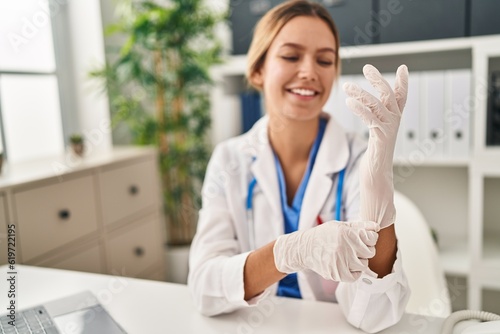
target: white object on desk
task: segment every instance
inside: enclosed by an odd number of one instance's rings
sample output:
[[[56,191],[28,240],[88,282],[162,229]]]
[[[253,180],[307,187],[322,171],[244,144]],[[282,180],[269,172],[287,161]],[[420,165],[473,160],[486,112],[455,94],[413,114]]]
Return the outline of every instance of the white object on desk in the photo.
[[[333,303],[298,300],[288,298],[272,297],[257,307],[239,310],[233,313],[211,318],[205,317],[198,313],[194,306],[187,286],[169,283],[121,277],[18,265],[17,305],[18,309],[39,305],[46,301],[64,297],[85,290],[92,291],[114,319],[130,334],[141,333],[197,333],[211,334],[240,333],[270,334],[315,333],[338,333],[347,334],[364,333],[347,323],[338,305]],[[406,314],[400,323],[393,327],[380,333],[390,334],[403,333],[424,333],[428,334],[439,333],[444,319]],[[7,294],[0,292],[0,307],[8,303]],[[6,275],[7,267],[2,265],[0,272]]]
[[[460,333],[463,334],[484,334],[488,333],[491,334],[495,334],[500,333],[500,321],[489,321],[491,322],[487,322],[470,326]]]

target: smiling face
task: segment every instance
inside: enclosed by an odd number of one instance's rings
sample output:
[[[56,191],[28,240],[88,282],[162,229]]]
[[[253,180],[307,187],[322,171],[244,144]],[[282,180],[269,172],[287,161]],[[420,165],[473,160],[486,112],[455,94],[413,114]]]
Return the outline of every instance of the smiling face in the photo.
[[[336,56],[336,47],[335,38],[331,30],[321,18],[306,16],[298,16],[286,23],[271,44],[264,61],[262,68],[253,73],[253,81],[263,87],[267,111],[271,117],[276,116],[296,120],[309,120],[318,117],[331,92],[337,69],[335,64]]]

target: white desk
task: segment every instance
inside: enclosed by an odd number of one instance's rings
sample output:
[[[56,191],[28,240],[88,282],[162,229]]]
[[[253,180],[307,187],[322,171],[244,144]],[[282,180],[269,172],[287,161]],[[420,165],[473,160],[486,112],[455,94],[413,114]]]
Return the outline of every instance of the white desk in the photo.
[[[113,317],[131,334],[177,333],[230,334],[236,333],[240,334],[319,333],[363,333],[348,324],[342,314],[337,304],[321,302],[315,302],[274,297],[258,308],[240,310],[231,314],[210,318],[202,316],[196,311],[186,286],[176,284],[62,270],[16,265],[18,274],[17,291],[17,309],[31,307],[49,300],[66,296],[84,290],[91,290]],[[415,315],[405,315],[402,322],[382,333],[403,334],[423,333],[428,334],[439,333],[443,319],[426,317]],[[7,292],[7,266],[0,266],[0,313],[5,315],[8,303]]]

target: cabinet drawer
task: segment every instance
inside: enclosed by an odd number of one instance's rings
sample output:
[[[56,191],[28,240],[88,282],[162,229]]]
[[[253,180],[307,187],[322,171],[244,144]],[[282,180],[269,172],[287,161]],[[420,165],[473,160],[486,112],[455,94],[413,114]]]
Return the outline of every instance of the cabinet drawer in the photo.
[[[0,195],[0,265],[8,263],[7,262],[7,217],[6,206],[4,202],[4,196]]]
[[[161,271],[154,271],[154,272],[140,275],[139,278],[150,280],[160,281],[164,282],[166,281],[165,272]]]
[[[3,195],[0,195],[0,233],[5,233],[6,229],[7,219],[7,214],[5,202],[4,203],[5,199]]]
[[[103,219],[105,224],[113,223],[149,206],[154,204],[157,199],[158,194],[154,183],[156,179],[155,175],[156,169],[154,166],[154,161],[147,161],[132,165],[103,172],[100,177],[100,188],[102,196],[103,214]]]
[[[51,185],[31,189],[16,193],[14,197],[16,205],[17,222],[22,259],[26,262],[44,253],[71,242],[87,234],[97,230],[95,195],[93,176],[87,176],[81,178]]]
[[[102,273],[102,264],[100,248],[99,244],[95,242],[82,249],[70,253],[70,255],[64,259],[53,262],[44,266],[54,268],[72,270],[86,272],[98,273]]]
[[[8,240],[6,236],[7,235],[1,235],[0,238],[0,265],[2,265],[7,264],[8,256]],[[4,233],[6,232],[2,232],[0,233]]]
[[[132,228],[111,237],[108,244],[108,252],[109,256],[111,273],[119,273],[124,276],[137,277],[143,272],[156,263],[164,259],[163,253],[162,240],[160,236],[160,231],[157,218],[154,215],[138,223]]]

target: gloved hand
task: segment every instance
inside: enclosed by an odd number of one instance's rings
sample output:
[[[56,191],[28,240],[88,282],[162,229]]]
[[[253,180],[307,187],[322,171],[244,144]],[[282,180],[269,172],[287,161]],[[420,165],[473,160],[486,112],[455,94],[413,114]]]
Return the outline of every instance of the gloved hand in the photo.
[[[287,274],[307,269],[314,271],[326,279],[345,282],[353,282],[364,272],[376,276],[368,267],[368,259],[375,255],[375,246],[378,236],[379,225],[373,222],[346,222],[330,221],[307,230],[298,231],[280,236],[276,241],[273,249],[276,268],[281,272]]]
[[[406,102],[408,86],[408,70],[406,65],[401,65],[397,71],[394,92],[388,83],[373,65],[364,65],[363,72],[365,76],[380,95],[380,100],[353,83],[346,83],[343,87],[348,97],[346,101],[350,109],[363,120],[369,129],[369,138],[367,151],[362,159],[360,167],[360,214],[361,220],[376,221],[382,229],[394,224],[396,213],[393,201],[394,194],[393,179],[393,158],[395,145],[402,112]]]

